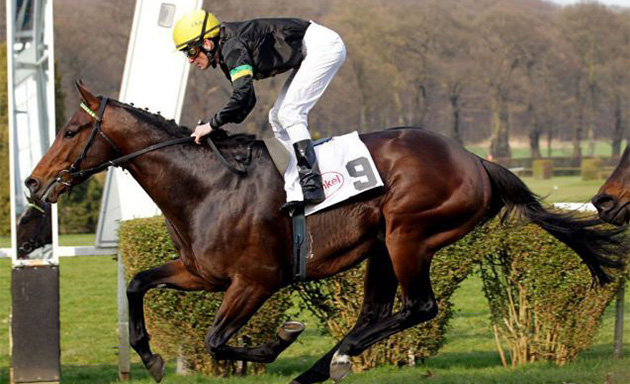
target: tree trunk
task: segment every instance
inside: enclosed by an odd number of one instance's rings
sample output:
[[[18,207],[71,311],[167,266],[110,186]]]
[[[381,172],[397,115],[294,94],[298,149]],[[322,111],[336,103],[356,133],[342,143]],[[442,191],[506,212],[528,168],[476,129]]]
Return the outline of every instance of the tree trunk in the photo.
[[[547,157],[550,158],[552,157],[552,149],[553,133],[553,129],[550,128],[552,127],[548,127],[547,134]]]
[[[573,135],[573,150],[572,157],[574,160],[574,162],[580,160],[582,156],[581,147],[581,143],[583,136],[583,124],[584,118],[582,96],[580,84],[581,82],[581,77],[579,74],[576,78],[575,91],[576,117],[574,122]]]
[[[457,142],[463,145],[463,140],[461,134],[461,115],[460,98],[462,91],[462,87],[459,82],[457,82],[449,87],[449,100],[452,108],[453,118],[453,123],[452,127],[451,138]]]
[[[597,112],[597,91],[596,89],[597,85],[593,79],[589,83],[589,89],[590,99],[588,115],[587,135],[587,139],[588,145],[587,152],[588,156],[595,156],[595,123]]]
[[[528,109],[529,113],[533,120],[532,128],[529,134],[531,157],[533,159],[538,159],[542,157],[540,151],[540,146],[539,139],[540,141],[541,131],[539,121],[534,108],[533,103],[529,102]]]
[[[622,121],[623,113],[621,103],[621,98],[618,94],[615,98],[615,105],[614,116],[615,114],[612,142],[612,158],[618,158],[621,153],[621,144],[623,137],[623,126]]]
[[[427,93],[425,84],[422,81],[422,79],[418,79],[417,82],[418,83],[417,90],[416,107],[417,105],[416,119],[415,124],[420,127],[425,127],[425,119],[428,112],[427,99]]]
[[[500,95],[495,98],[492,107],[493,121],[493,136],[492,134],[490,153],[495,158],[510,158],[509,135],[509,107],[507,99],[504,95]]]
[[[463,145],[463,140],[461,134],[461,111],[459,105],[459,96],[451,98],[451,103],[453,107],[453,127],[452,138],[458,143]]]

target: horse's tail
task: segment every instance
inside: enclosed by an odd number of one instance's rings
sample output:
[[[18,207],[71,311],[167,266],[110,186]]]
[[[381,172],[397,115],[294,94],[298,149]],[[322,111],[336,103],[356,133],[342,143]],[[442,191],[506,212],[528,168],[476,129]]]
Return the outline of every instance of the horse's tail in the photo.
[[[500,165],[481,159],[482,163],[489,177],[492,188],[492,193],[490,209],[486,217],[488,219],[496,216],[504,206],[506,210],[502,217],[502,221],[514,211],[519,213],[532,222],[538,225],[568,246],[578,254],[588,267],[594,279],[603,285],[611,281],[610,276],[604,271],[603,267],[618,269],[623,269],[625,265],[624,259],[628,251],[627,239],[622,229],[605,229],[600,227],[604,222],[597,218],[579,218],[576,213],[555,213],[547,210],[541,205],[540,197],[531,192],[527,186],[514,174]]]

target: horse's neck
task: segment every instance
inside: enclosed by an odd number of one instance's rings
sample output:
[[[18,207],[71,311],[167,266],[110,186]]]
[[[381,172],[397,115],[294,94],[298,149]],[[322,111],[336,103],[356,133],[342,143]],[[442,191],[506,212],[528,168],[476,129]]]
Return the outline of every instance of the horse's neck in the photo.
[[[207,169],[219,168],[216,164],[196,148],[187,151],[178,146],[162,148],[146,154],[131,161],[127,166],[130,173],[164,213],[170,212],[185,201],[191,200],[193,196],[208,192],[207,181],[208,174]],[[196,144],[180,144],[184,146],[191,146]]]
[[[191,217],[191,203],[197,202],[212,203],[213,198],[222,203],[233,197],[232,191],[246,187],[258,176],[254,175],[242,177],[233,173],[227,169],[209,149],[199,147],[191,143],[156,150],[134,159],[128,166],[130,173],[164,213],[175,222],[179,221],[174,217]],[[250,172],[257,167],[252,165]],[[267,158],[270,166],[272,162]]]

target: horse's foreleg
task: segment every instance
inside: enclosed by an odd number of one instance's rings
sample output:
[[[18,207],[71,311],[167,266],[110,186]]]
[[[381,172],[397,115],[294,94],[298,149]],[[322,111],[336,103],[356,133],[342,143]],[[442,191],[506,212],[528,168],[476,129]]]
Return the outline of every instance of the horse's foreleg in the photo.
[[[391,315],[393,304],[398,283],[386,248],[381,244],[372,255],[369,256],[364,284],[364,299],[361,311],[355,325],[349,333],[334,347],[324,356],[319,360],[307,371],[302,374],[293,381],[294,384],[309,384],[322,382],[331,377],[330,364],[333,356],[342,342],[352,336],[357,332],[366,327],[371,326],[383,319]]]
[[[374,344],[394,334],[418,324],[431,319],[437,315],[438,307],[431,286],[429,276],[429,270],[432,253],[425,251],[418,251],[420,245],[417,240],[408,242],[399,242],[391,246],[388,240],[388,248],[390,252],[396,276],[401,285],[403,298],[402,308],[396,313],[368,326],[362,328],[345,338],[334,355],[331,362],[331,378],[338,381],[344,378],[350,371],[350,356],[356,356]]]
[[[164,287],[191,291],[204,289],[204,281],[187,271],[182,262],[178,259],[156,268],[141,272],[134,276],[128,284],[127,293],[129,308],[129,320],[130,344],[140,357],[153,378],[158,382],[163,378],[164,362],[160,355],[152,353],[149,344],[149,337],[145,325],[143,302],[144,296],[149,289],[157,287]]]
[[[280,330],[275,339],[261,346],[252,348],[227,346],[228,340],[246,323],[273,293],[264,287],[250,281],[242,280],[234,280],[226,292],[225,296],[216,316],[215,321],[208,333],[205,340],[207,351],[217,360],[239,360],[266,363],[273,362],[281,352],[294,342],[303,329],[301,324],[295,322],[296,328]]]

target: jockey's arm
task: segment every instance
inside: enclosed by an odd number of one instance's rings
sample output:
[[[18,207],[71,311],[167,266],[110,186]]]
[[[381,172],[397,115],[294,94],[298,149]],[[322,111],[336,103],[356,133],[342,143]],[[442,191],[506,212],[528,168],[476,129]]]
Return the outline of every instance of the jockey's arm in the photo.
[[[233,88],[233,94],[220,111],[215,114],[210,121],[211,128],[217,128],[228,123],[240,123],[247,117],[255,105],[256,100],[253,82],[253,69],[251,57],[248,50],[242,42],[237,41],[228,41],[222,48],[225,59],[225,63],[230,72],[230,78]]]

